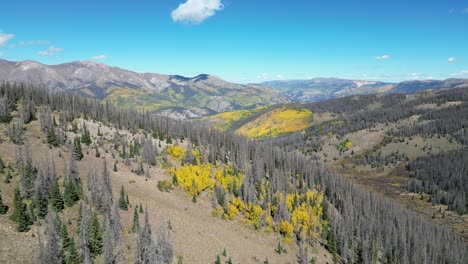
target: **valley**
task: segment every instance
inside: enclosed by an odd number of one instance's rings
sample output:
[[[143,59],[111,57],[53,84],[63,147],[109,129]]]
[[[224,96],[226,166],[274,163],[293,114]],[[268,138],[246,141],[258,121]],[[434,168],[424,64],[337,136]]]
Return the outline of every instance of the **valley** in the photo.
[[[445,180],[450,187],[453,181],[461,181],[461,189],[449,189],[443,185],[428,188],[436,179],[413,178],[407,164],[426,157],[435,158],[443,153],[462,153],[466,143],[465,112],[466,88],[409,95],[363,95],[330,100],[316,103],[265,107],[222,114],[215,119],[223,130],[235,130],[259,141],[251,141],[242,136],[200,126],[112,106],[67,93],[50,94],[44,89],[22,85],[2,84],[2,121],[1,154],[4,182],[0,184],[2,203],[19,215],[17,195],[25,199],[25,222],[2,216],[2,229],[6,238],[14,239],[15,227],[26,234],[20,236],[31,248],[26,258],[48,258],[53,256],[41,249],[62,238],[51,236],[51,227],[49,217],[57,217],[68,224],[68,236],[77,236],[77,248],[73,251],[68,247],[54,253],[54,257],[72,258],[77,251],[82,262],[89,257],[98,263],[111,257],[131,260],[134,256],[148,258],[163,257],[181,262],[206,263],[222,257],[243,263],[255,262],[294,263],[296,259],[312,259],[319,263],[343,262],[347,259],[374,258],[381,263],[395,258],[425,258],[423,251],[412,256],[383,250],[401,245],[379,239],[386,247],[374,246],[386,258],[380,257],[357,242],[353,251],[345,251],[340,241],[354,230],[341,227],[361,226],[362,240],[379,226],[388,226],[391,219],[400,227],[405,220],[413,230],[409,233],[394,232],[390,229],[380,230],[387,236],[408,235],[436,250],[436,241],[451,236],[454,263],[463,259],[466,242],[439,224],[449,227],[464,237],[467,231],[466,204],[459,197],[464,195],[463,179],[458,178],[459,171],[448,172],[455,176]],[[94,244],[81,243],[79,239],[90,235],[74,223],[84,221],[98,222],[103,233],[101,251],[95,251]],[[38,195],[49,192],[48,181],[66,197],[72,181],[79,195],[57,209],[57,191],[49,193],[49,205],[40,205]],[[157,227],[155,241],[144,242],[164,247],[165,251],[148,255],[141,250],[142,237],[151,226]],[[13,241],[5,240],[3,256],[20,255]],[[362,206],[369,207],[364,215],[354,215],[351,211]],[[107,219],[120,222],[117,235]],[[109,242],[110,234],[122,237],[117,244]],[[431,230],[436,239],[426,237],[422,228]],[[43,223],[43,210],[51,211]],[[383,218],[375,218],[375,213],[388,215]],[[367,227],[361,225],[365,222],[376,223]],[[143,229],[136,232],[135,224]],[[421,212],[428,218],[418,217]]]

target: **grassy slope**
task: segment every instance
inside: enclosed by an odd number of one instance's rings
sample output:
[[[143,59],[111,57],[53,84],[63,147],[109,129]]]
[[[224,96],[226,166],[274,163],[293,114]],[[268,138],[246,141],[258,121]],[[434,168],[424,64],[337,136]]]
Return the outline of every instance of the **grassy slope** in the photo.
[[[151,178],[146,181],[144,177],[138,176],[131,172],[133,165],[129,167],[124,166],[123,161],[114,150],[119,166],[118,172],[110,171],[114,197],[118,197],[122,184],[128,193],[132,205],[141,204],[148,207],[153,228],[169,220],[173,228],[171,234],[174,246],[175,263],[178,256],[183,256],[184,263],[213,263],[216,258],[225,248],[235,263],[261,263],[267,255],[270,263],[294,263],[297,248],[293,244],[287,245],[288,253],[279,255],[274,251],[278,237],[270,233],[254,231],[237,221],[226,221],[212,216],[211,199],[202,194],[195,205],[186,193],[176,189],[169,193],[161,192],[156,187],[159,180],[172,178],[161,167],[152,167],[150,172]],[[30,232],[20,234],[14,231],[15,226],[8,219],[8,215],[0,216],[0,263],[33,263],[38,251],[38,242],[37,237],[38,227],[34,226]],[[41,160],[45,155],[49,155],[55,159],[57,173],[60,177],[63,170],[63,159],[59,157],[60,148],[49,149],[47,145],[43,144],[44,136],[40,131],[38,120],[27,125],[26,135],[32,148],[33,163]],[[84,159],[78,163],[81,179],[85,182],[89,170],[88,163],[95,162],[100,172],[103,158],[113,163],[112,153],[113,148],[106,143],[106,147],[112,152],[106,154],[101,149],[102,159],[95,158],[93,150],[83,145]],[[126,211],[121,211],[124,239],[124,245],[128,263],[134,263],[129,260],[134,256],[135,242],[135,235],[128,232],[132,224],[133,214],[133,207]],[[2,134],[5,126],[0,124],[0,155],[5,162],[13,162],[16,147]],[[12,208],[12,194],[18,180],[16,175],[12,183],[7,185],[1,180],[0,185],[4,202]],[[322,247],[315,247],[312,253],[317,256],[318,263],[331,262],[331,257]],[[78,205],[65,210],[62,219],[70,219],[76,221]],[[103,126],[99,129],[106,137],[106,142],[110,142],[115,129]],[[96,135],[98,123],[85,121],[91,135]],[[119,132],[131,138],[131,133],[124,131]],[[62,155],[68,157],[69,153],[66,149]],[[0,174],[0,179],[4,178],[5,174]]]

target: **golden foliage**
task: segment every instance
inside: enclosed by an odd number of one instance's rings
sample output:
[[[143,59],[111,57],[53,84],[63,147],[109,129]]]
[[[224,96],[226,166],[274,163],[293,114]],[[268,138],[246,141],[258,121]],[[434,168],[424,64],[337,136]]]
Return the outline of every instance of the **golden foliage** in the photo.
[[[231,127],[232,123],[251,116],[269,107],[267,106],[263,106],[253,109],[246,109],[228,112],[221,113],[208,118],[216,123],[216,125],[215,126],[220,129],[225,130],[229,129]]]
[[[313,116],[311,111],[307,109],[296,109],[278,108],[269,112],[246,124],[239,129],[238,133],[245,135],[251,138],[256,138],[273,137],[305,129],[312,122]]]
[[[285,237],[285,241],[288,242],[290,241],[294,232],[294,226],[287,221],[283,220],[279,222],[279,230],[280,234],[284,236]]]
[[[218,169],[215,173],[215,178],[217,182],[221,185],[226,192],[235,193],[239,187],[240,187],[245,176],[245,175],[238,173],[235,172],[233,168],[225,166],[224,169]]]
[[[174,174],[176,177],[178,185],[184,190],[188,192],[191,196],[195,196],[199,194],[203,191],[207,189],[211,189],[215,186],[215,181],[211,177],[212,165],[208,164],[194,165],[191,164],[180,167],[178,170],[175,170]]]
[[[178,160],[182,159],[185,153],[183,148],[177,145],[170,145],[166,147],[169,155],[175,159]]]

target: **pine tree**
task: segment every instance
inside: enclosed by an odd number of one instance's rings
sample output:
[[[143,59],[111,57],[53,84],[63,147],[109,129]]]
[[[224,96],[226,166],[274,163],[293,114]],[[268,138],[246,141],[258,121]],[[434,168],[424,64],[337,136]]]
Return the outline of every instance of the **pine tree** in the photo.
[[[89,244],[88,246],[92,257],[94,258],[97,256],[101,255],[103,252],[103,234],[104,232],[102,228],[96,212],[94,212],[91,218],[91,221],[89,227]]]
[[[215,264],[221,264],[221,259],[219,255],[217,255],[216,259]]]
[[[47,143],[52,146],[57,147],[59,144],[55,130],[52,126],[51,128],[48,128],[47,133]]]
[[[126,200],[125,191],[123,185],[122,186],[120,194],[119,203],[119,207],[122,211],[123,210],[127,211],[128,209],[128,205]]]
[[[139,217],[139,216],[138,212],[137,207],[135,207],[133,220],[132,231],[134,233],[135,233],[140,230]]]
[[[2,215],[6,214],[9,208],[8,206],[4,204],[2,199],[1,192],[0,190],[0,215]]]
[[[114,162],[113,170],[114,172],[118,172],[117,163],[118,162]]]
[[[52,208],[55,212],[61,212],[64,208],[64,203],[62,195],[56,179],[52,182],[51,186],[50,195],[50,201]]]
[[[66,206],[69,207],[73,206],[79,199],[79,194],[78,196],[77,188],[74,183],[70,180],[65,184],[64,197],[64,201]]]
[[[5,175],[4,183],[8,184],[11,183],[12,175],[11,176],[11,172],[9,169],[8,172],[6,176]]]
[[[76,122],[73,122],[72,125],[72,132],[75,134],[79,133],[78,132],[78,126]]]
[[[60,221],[60,217],[59,219],[58,217],[60,226],[59,235],[62,241],[62,245],[64,250],[66,251],[70,249],[71,239],[68,232],[66,225]]]
[[[31,203],[27,205],[27,209],[29,218],[32,225],[37,219],[37,217],[34,211],[34,207],[33,203]]]
[[[75,242],[73,236],[70,240],[70,243],[68,249],[66,253],[65,264],[78,264],[80,263],[80,259],[76,248]]]
[[[5,166],[3,161],[0,156],[0,173],[4,173],[4,170]]]
[[[35,203],[36,213],[38,217],[42,219],[47,215],[48,211],[48,203],[47,198],[43,195],[41,191],[39,191],[36,196],[36,198],[34,202]]]
[[[91,138],[89,131],[86,126],[87,125],[83,124],[83,135],[81,139],[81,142],[89,147],[91,143],[92,143]]]
[[[144,211],[141,203],[140,202],[139,209],[139,213],[142,214],[144,213]]]
[[[79,161],[79,160],[83,159],[83,154],[82,150],[80,137],[75,137],[74,142],[74,151],[73,153],[74,159]]]
[[[23,201],[19,188],[16,188],[14,192],[13,208],[13,212],[12,215],[10,215],[9,219],[17,223],[17,231],[20,232],[26,232],[30,230],[29,226],[32,224],[27,211],[27,206]]]
[[[26,232],[30,230],[30,226],[32,225],[32,222],[27,211],[27,205],[23,203],[23,204],[18,215],[17,226],[17,231],[20,232]]]

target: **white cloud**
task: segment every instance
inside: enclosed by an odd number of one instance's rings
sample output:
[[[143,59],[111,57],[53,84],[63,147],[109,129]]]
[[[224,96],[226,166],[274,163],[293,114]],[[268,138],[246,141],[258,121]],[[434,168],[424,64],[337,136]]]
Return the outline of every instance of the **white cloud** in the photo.
[[[63,51],[63,49],[62,48],[58,48],[53,46],[51,46],[47,49],[42,51],[37,52],[38,55],[43,56],[52,56],[59,52]]]
[[[456,62],[457,60],[458,59],[454,57],[450,57],[446,60],[449,62]]]
[[[279,79],[284,79],[284,76],[280,74],[275,77]]]
[[[8,47],[10,48],[23,47],[35,45],[49,45],[52,43],[48,40],[31,40],[29,41],[21,41],[17,43],[10,44]]]
[[[381,55],[383,56],[378,56],[374,58],[377,60],[385,60],[390,59],[393,57],[390,55]]]
[[[468,12],[468,8],[465,8],[462,12],[462,13],[467,14]]]
[[[450,76],[467,76],[468,78],[468,70],[462,70],[462,71],[450,74],[452,75]]]
[[[179,5],[178,8],[172,11],[171,16],[174,22],[192,23],[197,24],[201,23],[206,19],[212,16],[218,11],[223,10],[223,3],[219,0],[187,0],[186,2]]]
[[[255,78],[259,79],[264,80],[268,78],[268,74],[264,73],[259,75]]]
[[[14,34],[9,34],[1,33],[0,31],[0,48],[4,46],[8,41],[14,37]]]
[[[92,60],[103,60],[107,59],[107,55],[103,54],[99,55],[91,57]]]
[[[0,52],[0,57],[3,57],[4,53],[2,52]]]

